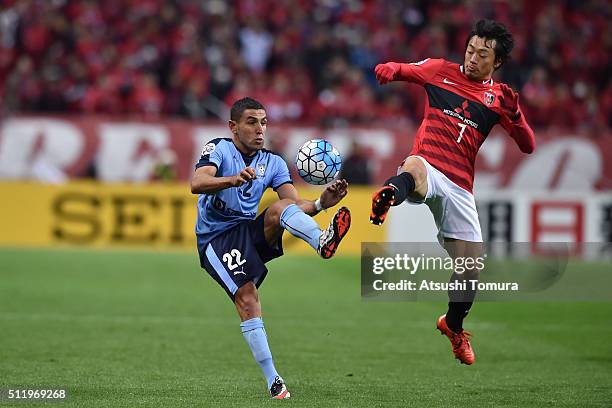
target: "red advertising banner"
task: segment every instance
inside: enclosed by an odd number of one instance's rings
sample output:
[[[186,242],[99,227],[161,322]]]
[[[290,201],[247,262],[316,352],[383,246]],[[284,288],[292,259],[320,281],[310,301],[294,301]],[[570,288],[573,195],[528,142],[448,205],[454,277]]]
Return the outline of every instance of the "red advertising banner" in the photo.
[[[181,120],[141,121],[92,116],[58,117],[18,117],[5,119],[0,126],[0,179],[35,179],[51,181],[95,175],[99,180],[109,182],[145,182],[155,179],[154,168],[160,162],[172,163],[178,180],[188,180],[203,147],[209,139],[231,136],[227,127],[224,123],[204,124]],[[475,189],[503,189],[581,191],[612,189],[612,135],[606,134],[593,139],[576,133],[554,130],[536,132],[537,142],[536,152],[531,155],[524,155],[502,129],[497,126],[482,147],[477,158]],[[330,129],[283,124],[274,124],[269,127],[266,142],[268,148],[286,157],[291,169],[297,149],[308,139],[325,138],[335,145],[347,161],[356,142],[367,154],[373,181],[378,184],[396,172],[397,166],[409,152],[413,141],[414,128],[397,129],[356,127],[352,128]]]

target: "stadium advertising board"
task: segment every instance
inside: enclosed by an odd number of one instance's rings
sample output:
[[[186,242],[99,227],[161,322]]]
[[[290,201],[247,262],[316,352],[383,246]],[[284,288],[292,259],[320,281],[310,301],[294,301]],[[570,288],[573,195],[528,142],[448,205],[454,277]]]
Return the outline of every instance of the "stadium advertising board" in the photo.
[[[3,203],[4,210],[1,214],[0,246],[44,246],[67,245],[104,247],[109,246],[130,246],[195,249],[194,224],[196,213],[196,197],[190,194],[186,184],[107,184],[82,182],[59,185],[13,182],[1,182],[0,190],[3,197],[11,197]],[[601,242],[612,241],[612,193],[573,194],[522,194],[510,192],[480,193],[477,201],[484,240],[495,242]],[[353,223],[351,231],[343,245],[343,253],[359,254],[361,241],[422,242],[436,242],[436,229],[431,215],[425,206],[402,205],[389,214],[389,221],[381,228],[373,228],[368,221],[372,189],[353,187],[344,202],[353,212]],[[312,249],[304,243],[285,233],[285,246],[287,250],[306,253]],[[303,197],[312,198],[320,195],[320,189],[301,186],[299,190]],[[275,193],[267,191],[259,210],[268,206],[275,198]],[[317,217],[318,225],[326,225],[334,212],[328,211]]]
[[[188,184],[127,184],[73,183],[62,185],[52,185],[35,183],[1,182],[0,190],[1,197],[10,197],[3,206],[4,211],[0,213],[0,246],[45,246],[142,247],[188,249],[196,249],[194,230],[196,215],[196,196],[190,194]],[[385,237],[385,228],[371,229],[367,221],[371,191],[367,188],[354,188],[342,203],[350,207],[357,222],[353,224],[351,233],[343,243],[343,251],[350,254],[359,254],[361,237],[367,236],[370,241],[382,241]],[[284,247],[289,252],[309,253],[313,250],[308,245],[288,234],[284,234]],[[305,198],[314,198],[320,194],[319,188],[300,187],[300,195]],[[261,203],[260,212],[275,200],[276,194],[268,190]],[[316,219],[320,225],[327,225],[333,214],[332,210],[322,213]]]

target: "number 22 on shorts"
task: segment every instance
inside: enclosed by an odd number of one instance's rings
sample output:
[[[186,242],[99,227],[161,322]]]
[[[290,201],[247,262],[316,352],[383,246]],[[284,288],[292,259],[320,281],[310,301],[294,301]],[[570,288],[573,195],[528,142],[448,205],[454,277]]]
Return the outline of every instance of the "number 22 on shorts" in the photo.
[[[237,249],[233,249],[226,253],[222,255],[222,259],[227,265],[230,271],[234,270],[245,263],[247,261],[244,259],[242,259],[242,253]]]

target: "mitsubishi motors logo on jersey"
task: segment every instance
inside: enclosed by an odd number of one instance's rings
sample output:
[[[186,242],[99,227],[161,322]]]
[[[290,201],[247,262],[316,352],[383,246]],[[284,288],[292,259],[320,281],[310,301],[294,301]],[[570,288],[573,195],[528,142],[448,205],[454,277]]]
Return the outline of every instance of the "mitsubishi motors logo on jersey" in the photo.
[[[444,114],[454,117],[460,120],[464,123],[476,129],[478,128],[478,124],[470,119],[472,114],[468,111],[469,105],[468,100],[464,100],[461,105],[452,110],[450,109],[443,109]]]
[[[471,115],[469,111],[468,110],[469,104],[467,100],[464,100],[464,101],[461,106],[454,109],[454,111],[465,118],[471,119]]]

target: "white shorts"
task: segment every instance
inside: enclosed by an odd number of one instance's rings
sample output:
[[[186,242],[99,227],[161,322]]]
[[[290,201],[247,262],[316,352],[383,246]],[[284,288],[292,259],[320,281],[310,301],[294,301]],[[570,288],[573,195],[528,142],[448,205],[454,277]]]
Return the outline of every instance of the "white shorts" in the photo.
[[[413,156],[421,160],[425,165],[427,172],[427,194],[424,201],[416,201],[409,198],[407,202],[411,204],[426,204],[433,215],[438,231],[438,239],[442,244],[445,238],[451,238],[473,242],[483,242],[479,220],[473,195],[455,184],[441,172],[430,164],[423,158],[419,156]]]

